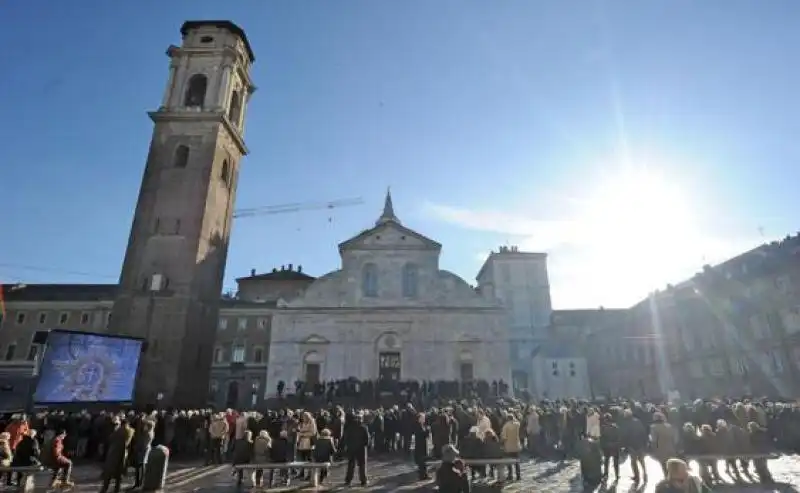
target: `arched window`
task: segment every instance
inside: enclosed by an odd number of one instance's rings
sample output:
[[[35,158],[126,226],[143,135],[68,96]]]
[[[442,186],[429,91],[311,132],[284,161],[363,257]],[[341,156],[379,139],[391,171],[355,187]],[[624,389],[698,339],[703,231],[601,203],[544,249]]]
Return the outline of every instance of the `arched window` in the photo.
[[[229,164],[227,160],[224,160],[222,166],[220,173],[220,179],[227,185],[229,185],[230,181],[230,168]]]
[[[229,108],[228,117],[230,121],[234,126],[238,127],[240,123],[241,109],[241,96],[239,91],[234,91],[232,95]]]
[[[362,288],[363,297],[378,297],[378,278],[377,265],[370,263],[364,265],[363,271]]]
[[[402,291],[404,297],[415,298],[418,292],[418,269],[417,265],[409,263],[404,265],[402,271]]]
[[[206,76],[202,74],[195,74],[189,79],[185,94],[184,105],[187,107],[203,107],[208,84],[208,80]]]
[[[174,159],[174,166],[178,168],[186,168],[188,164],[189,152],[189,148],[184,145],[179,145],[176,149]]]

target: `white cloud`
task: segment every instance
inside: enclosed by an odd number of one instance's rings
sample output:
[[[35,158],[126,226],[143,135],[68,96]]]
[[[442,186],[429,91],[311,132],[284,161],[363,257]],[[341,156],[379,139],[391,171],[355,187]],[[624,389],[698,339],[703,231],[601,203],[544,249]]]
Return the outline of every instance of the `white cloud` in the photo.
[[[494,210],[479,210],[429,203],[423,209],[431,217],[469,230],[495,233],[513,237],[512,242],[525,251],[545,251],[549,253],[549,269],[553,303],[557,307],[626,307],[638,302],[652,290],[662,288],[668,283],[677,283],[693,275],[706,263],[713,264],[741,253],[759,244],[759,239],[748,235],[740,236],[717,232],[710,228],[689,224],[689,220],[667,222],[635,210],[622,217],[599,217],[596,211],[567,218],[535,218]],[[637,222],[624,221],[625,217],[637,219]]]

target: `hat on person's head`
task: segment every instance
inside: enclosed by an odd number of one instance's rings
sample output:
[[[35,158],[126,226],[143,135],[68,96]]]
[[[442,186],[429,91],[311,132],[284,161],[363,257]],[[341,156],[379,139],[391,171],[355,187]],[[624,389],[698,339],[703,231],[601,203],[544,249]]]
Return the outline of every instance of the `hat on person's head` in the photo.
[[[443,462],[452,462],[456,460],[460,454],[458,450],[451,444],[447,444],[442,449],[442,458]]]

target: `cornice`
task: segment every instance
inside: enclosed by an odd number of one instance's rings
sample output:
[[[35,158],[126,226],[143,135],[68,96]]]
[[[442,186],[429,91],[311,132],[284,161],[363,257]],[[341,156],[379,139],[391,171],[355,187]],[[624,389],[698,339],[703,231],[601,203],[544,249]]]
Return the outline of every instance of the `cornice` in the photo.
[[[32,310],[36,309],[45,310],[85,310],[110,309],[114,305],[114,300],[88,301],[59,301],[35,300],[33,301],[10,301],[6,303],[6,310]]]
[[[239,150],[242,156],[249,154],[247,147],[241,134],[230,121],[225,113],[221,111],[193,111],[189,110],[183,111],[172,111],[163,107],[156,111],[147,112],[149,116],[154,123],[165,122],[210,122],[222,124],[226,129]]]

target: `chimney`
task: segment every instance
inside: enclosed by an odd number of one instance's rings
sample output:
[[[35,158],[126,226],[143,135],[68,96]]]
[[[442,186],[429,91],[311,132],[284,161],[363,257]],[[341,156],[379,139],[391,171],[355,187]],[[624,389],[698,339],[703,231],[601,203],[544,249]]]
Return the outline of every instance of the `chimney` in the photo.
[[[285,265],[282,265],[281,267],[281,271],[285,271],[286,270]]]
[[[288,264],[288,269],[286,270],[291,271],[292,271],[293,267],[293,264],[289,263],[291,264]]]
[[[256,269],[251,269],[250,273],[251,277],[254,277],[256,274]]]
[[[298,273],[302,273],[302,265],[298,265],[298,269],[297,271]]]

